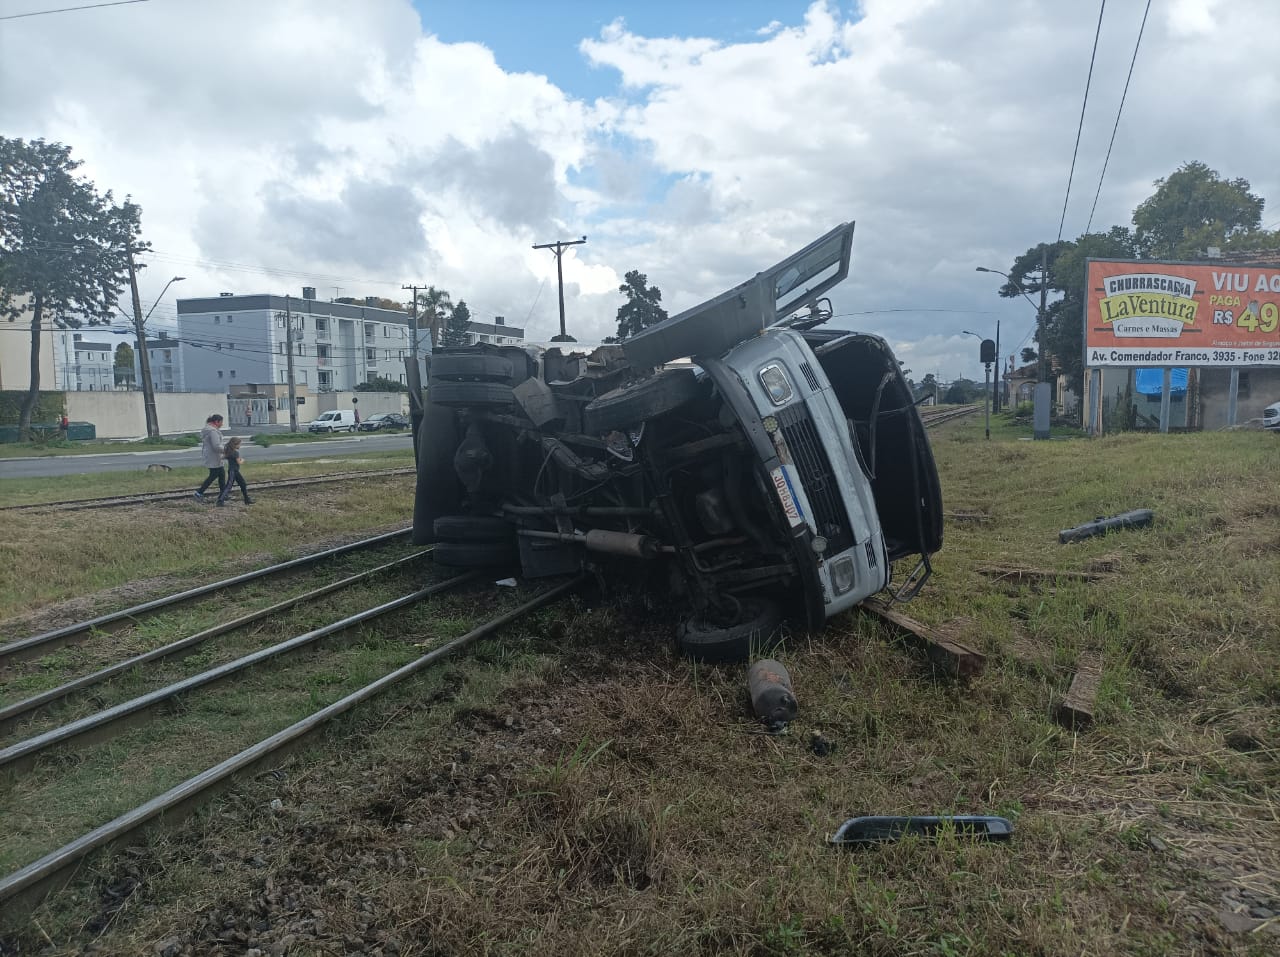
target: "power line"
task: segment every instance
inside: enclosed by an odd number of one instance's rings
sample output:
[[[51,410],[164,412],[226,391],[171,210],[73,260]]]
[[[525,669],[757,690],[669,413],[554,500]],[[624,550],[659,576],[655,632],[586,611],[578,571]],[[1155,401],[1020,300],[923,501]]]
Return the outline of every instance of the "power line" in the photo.
[[[44,15],[124,5],[146,2],[149,0],[113,0],[113,2],[104,2],[71,7],[46,10],[0,16],[0,20],[7,20],[32,17]]]
[[[1082,104],[1075,145],[1063,207],[1057,241],[1061,240],[1069,197],[1082,130],[1096,54],[1106,0],[1102,0],[1085,89]]]
[[[1151,0],[1147,1],[1134,49],[1112,132],[1094,200],[1086,227],[1085,234],[1089,232],[1100,194],[1111,154],[1133,72],[1151,4]]]

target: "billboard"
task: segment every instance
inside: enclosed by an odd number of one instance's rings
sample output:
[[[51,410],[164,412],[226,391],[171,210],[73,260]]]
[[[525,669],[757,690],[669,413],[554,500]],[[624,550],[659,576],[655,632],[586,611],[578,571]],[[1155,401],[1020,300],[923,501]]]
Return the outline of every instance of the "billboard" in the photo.
[[[1085,367],[1189,366],[1206,367],[1257,367],[1280,366],[1280,267],[1226,264],[1090,259],[1087,263],[1085,326]]]

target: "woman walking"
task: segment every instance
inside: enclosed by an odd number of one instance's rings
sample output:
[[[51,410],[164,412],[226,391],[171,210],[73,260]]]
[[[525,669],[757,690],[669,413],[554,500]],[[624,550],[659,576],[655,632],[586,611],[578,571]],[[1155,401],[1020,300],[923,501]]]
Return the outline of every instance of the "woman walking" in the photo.
[[[194,496],[197,501],[203,501],[205,492],[216,478],[220,494],[225,488],[225,479],[222,465],[223,457],[223,438],[220,431],[224,418],[218,413],[209,416],[201,433],[202,462],[209,470],[208,476],[196,491]]]
[[[245,505],[252,504],[253,500],[248,494],[247,485],[240,468],[244,460],[240,456],[240,447],[243,441],[239,436],[228,439],[224,450],[224,454],[227,460],[228,472],[226,483],[216,502],[217,506],[225,506],[227,498],[235,485],[239,485]]]

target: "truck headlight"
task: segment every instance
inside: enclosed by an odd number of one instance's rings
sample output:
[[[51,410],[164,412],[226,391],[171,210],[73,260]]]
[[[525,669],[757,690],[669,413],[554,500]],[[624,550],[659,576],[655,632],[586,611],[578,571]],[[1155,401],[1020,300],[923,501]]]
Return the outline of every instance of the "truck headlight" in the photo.
[[[784,370],[778,364],[771,364],[760,369],[758,376],[772,403],[777,406],[781,406],[791,399],[793,395],[793,390]]]
[[[847,556],[838,560],[831,565],[831,579],[834,592],[838,595],[846,593],[853,587],[855,578],[855,569],[852,557]]]

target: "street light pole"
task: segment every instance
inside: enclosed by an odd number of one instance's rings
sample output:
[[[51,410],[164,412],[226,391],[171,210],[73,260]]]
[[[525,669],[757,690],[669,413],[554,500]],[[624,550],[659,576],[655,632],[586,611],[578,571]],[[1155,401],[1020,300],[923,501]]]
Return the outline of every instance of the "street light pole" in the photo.
[[[1001,275],[1036,309],[1037,365],[1037,381],[1045,381],[1044,372],[1044,320],[1046,309],[1047,285],[1047,248],[1043,244],[1041,248],[1040,281],[1040,300],[1038,304],[1029,296],[1023,287],[1003,271],[980,266],[975,267],[975,271]],[[999,338],[999,323],[997,323],[997,353]],[[997,365],[997,376],[1000,369]]]
[[[146,315],[142,315],[140,298],[137,281],[137,271],[131,243],[126,250],[135,326],[136,341],[139,354],[139,370],[144,403],[144,413],[148,438],[158,439],[160,435],[153,383],[151,377],[149,359],[145,338],[145,323],[171,284],[177,281],[182,281],[185,277],[175,276],[168,281]]]

